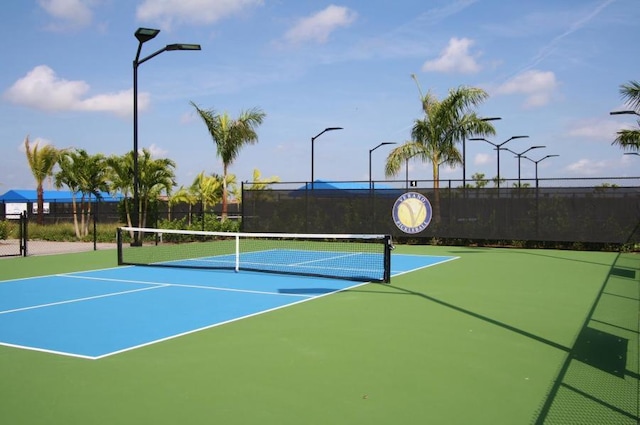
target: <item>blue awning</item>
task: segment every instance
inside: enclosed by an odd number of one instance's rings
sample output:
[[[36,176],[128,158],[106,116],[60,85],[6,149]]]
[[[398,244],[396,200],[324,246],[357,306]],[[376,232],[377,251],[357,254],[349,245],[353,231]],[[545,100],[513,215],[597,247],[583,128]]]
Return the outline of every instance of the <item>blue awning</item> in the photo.
[[[9,203],[33,203],[37,202],[37,190],[10,190],[0,196],[0,202]],[[69,191],[64,191],[44,190],[43,197],[44,202],[56,203],[72,203],[73,192]],[[101,192],[101,201],[106,202],[118,202],[123,199],[123,194],[117,194],[113,195],[107,192]],[[81,199],[82,195],[81,193],[76,193],[75,198],[77,202]],[[95,201],[95,196],[91,194],[91,199]]]

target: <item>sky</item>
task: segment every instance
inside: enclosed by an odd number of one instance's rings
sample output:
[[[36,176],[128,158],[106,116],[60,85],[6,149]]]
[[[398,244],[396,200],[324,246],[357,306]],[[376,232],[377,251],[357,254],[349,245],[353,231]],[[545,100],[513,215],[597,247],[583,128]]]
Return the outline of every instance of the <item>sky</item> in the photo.
[[[139,147],[149,149],[155,157],[175,160],[177,184],[189,186],[199,172],[223,174],[210,134],[190,103],[236,117],[245,109],[260,108],[267,116],[257,129],[259,143],[245,146],[228,170],[240,181],[251,181],[255,168],[265,177],[277,176],[283,182],[311,181],[312,138],[328,127],[344,128],[319,135],[314,141],[314,178],[335,181],[368,181],[370,157],[373,180],[385,180],[384,165],[392,144],[370,150],[383,142],[402,143],[410,139],[411,126],[422,114],[416,77],[422,90],[443,99],[453,87],[470,86],[484,89],[490,96],[477,110],[480,116],[502,118],[493,122],[497,134],[487,138],[496,145],[514,136],[527,135],[503,145],[518,153],[539,145],[525,155],[536,161],[547,155],[558,155],[537,163],[540,178],[617,177],[639,176],[640,157],[629,155],[612,143],[618,130],[639,125],[632,115],[612,116],[608,112],[626,108],[618,91],[621,84],[640,79],[640,56],[636,45],[640,35],[640,3],[636,0],[397,0],[328,0],[7,0],[0,17],[3,54],[0,65],[0,193],[13,189],[34,189],[36,184],[26,161],[23,141],[84,149],[91,154],[123,155],[133,147],[133,62],[139,44],[134,35],[138,27],[161,29],[157,37],[142,45],[141,59],[172,43],[200,43],[202,51],[167,51],[138,66]],[[466,140],[466,179],[478,172],[492,179],[497,173],[497,155],[490,143]],[[535,165],[503,151],[500,157],[501,178],[534,178]],[[432,179],[431,165],[412,160],[408,163],[410,179]],[[441,179],[462,179],[462,167],[441,166]],[[405,168],[393,180],[405,180]]]

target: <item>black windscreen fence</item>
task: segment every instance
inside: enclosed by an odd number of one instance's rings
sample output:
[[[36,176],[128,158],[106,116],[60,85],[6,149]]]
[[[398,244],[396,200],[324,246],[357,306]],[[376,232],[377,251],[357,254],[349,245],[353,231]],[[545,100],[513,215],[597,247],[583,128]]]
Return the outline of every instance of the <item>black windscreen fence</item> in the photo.
[[[250,190],[243,188],[242,199],[242,232],[354,233],[382,233],[400,237],[427,238],[448,238],[613,243],[628,243],[640,218],[640,187],[497,188],[452,188],[403,190],[399,189],[314,189],[305,187],[291,190],[284,189]],[[421,207],[415,209],[415,226],[408,229],[399,222],[398,211],[402,211],[401,200],[407,198],[406,192],[411,192],[414,197],[427,199],[428,217],[423,221],[425,212],[420,212]]]

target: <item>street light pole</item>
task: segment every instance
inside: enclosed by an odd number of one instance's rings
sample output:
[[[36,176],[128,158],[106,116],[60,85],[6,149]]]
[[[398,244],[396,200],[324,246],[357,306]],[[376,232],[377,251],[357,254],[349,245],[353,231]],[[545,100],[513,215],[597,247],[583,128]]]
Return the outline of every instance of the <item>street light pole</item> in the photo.
[[[385,145],[389,145],[396,144],[396,142],[382,142],[370,150],[369,151],[369,190],[373,189],[372,172],[372,152],[379,148],[380,147]]]
[[[174,44],[168,45],[150,55],[140,59],[141,48],[144,43],[156,37],[160,31],[159,29],[138,28],[134,34],[139,42],[135,58],[133,62],[133,198],[133,212],[132,223],[134,227],[139,227],[140,223],[139,177],[138,160],[138,66],[165,51],[182,50],[201,50],[201,46],[197,44]],[[134,246],[140,246],[139,233],[134,231],[134,240],[131,245]]]
[[[496,148],[497,154],[497,187],[500,188],[500,150],[504,150],[501,148],[510,141],[515,139],[524,138],[530,137],[526,135],[520,135],[518,136],[513,136],[508,139],[500,144],[496,144],[484,138],[472,138],[468,140],[475,141],[484,141],[492,145]]]
[[[542,148],[546,148],[546,146],[542,145],[536,145],[538,146],[533,146],[520,153],[517,153],[513,151],[508,148],[504,148],[504,150],[506,150],[514,154],[518,159],[518,187],[521,187],[521,159],[525,153],[529,152],[530,150]]]
[[[550,154],[552,155],[547,155],[540,159],[536,161],[531,159],[531,158],[524,156],[522,157],[534,163],[535,165],[535,172],[536,188],[538,188],[538,163],[539,163],[548,158],[554,157],[558,157],[560,155],[554,154]]]
[[[331,131],[340,130],[344,129],[341,127],[328,127],[321,131],[320,133],[315,136],[311,138],[311,189],[315,188],[314,187],[314,143],[316,139],[326,132]]]
[[[463,182],[463,188],[466,188],[466,137],[463,141],[462,163],[463,167],[463,174],[462,178]],[[491,117],[489,118],[481,118],[480,121],[491,121],[500,120],[503,118],[499,117]]]

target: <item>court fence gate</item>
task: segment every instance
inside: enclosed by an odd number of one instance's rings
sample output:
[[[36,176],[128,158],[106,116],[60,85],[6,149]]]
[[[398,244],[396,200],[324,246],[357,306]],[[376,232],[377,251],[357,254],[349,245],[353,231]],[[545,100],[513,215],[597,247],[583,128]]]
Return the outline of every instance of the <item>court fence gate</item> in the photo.
[[[10,227],[10,223],[5,220],[0,221],[0,257],[21,256],[27,256],[27,213],[23,211],[19,216],[15,218],[15,235],[10,235],[16,237],[9,238]]]

